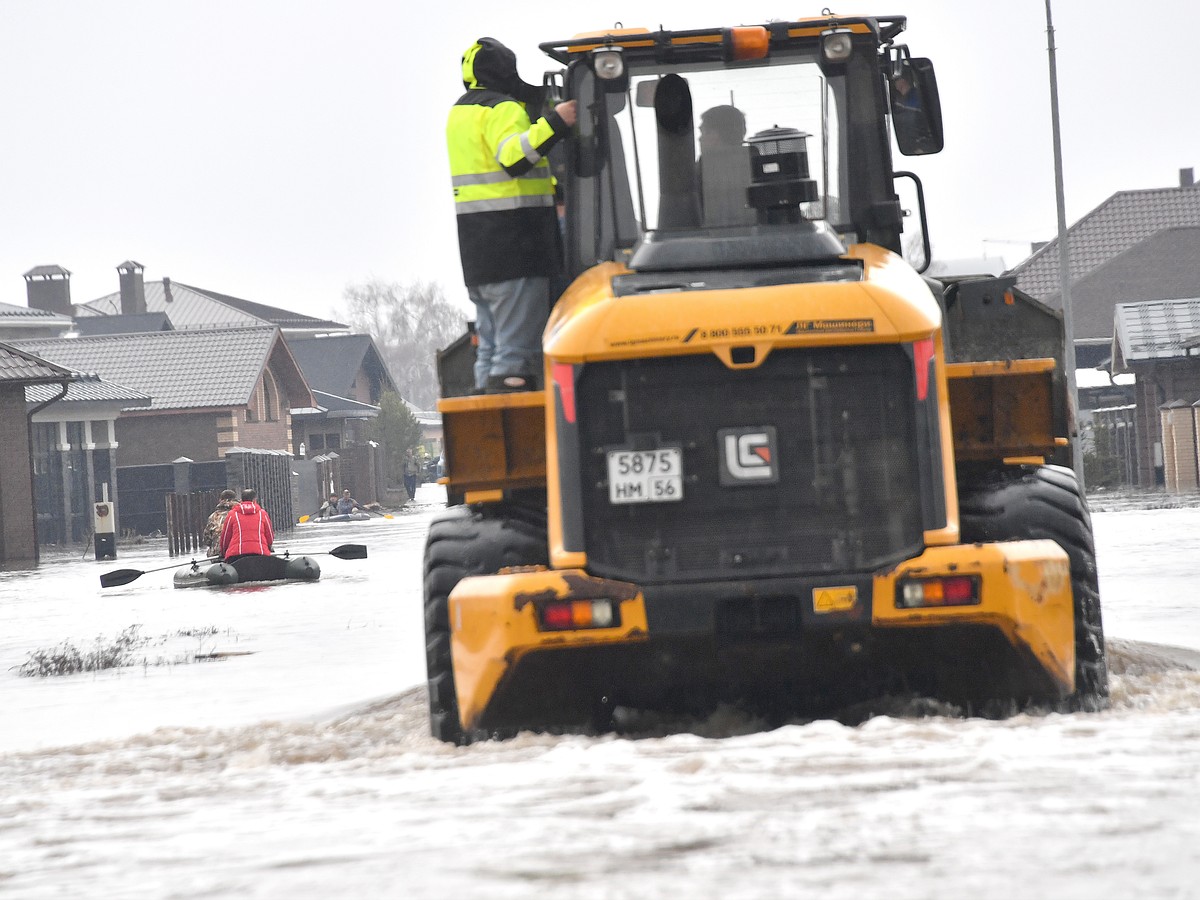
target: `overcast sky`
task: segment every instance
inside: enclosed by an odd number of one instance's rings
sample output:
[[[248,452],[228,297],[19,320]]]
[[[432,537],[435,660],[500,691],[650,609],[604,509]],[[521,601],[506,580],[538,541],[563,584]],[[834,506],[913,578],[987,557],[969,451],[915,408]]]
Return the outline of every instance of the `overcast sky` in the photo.
[[[0,302],[25,304],[24,272],[39,264],[59,264],[72,271],[72,300],[82,303],[117,289],[116,265],[129,258],[146,265],[145,278],[173,280],[317,316],[333,313],[347,284],[369,280],[433,279],[464,304],[444,143],[445,112],[461,92],[458,57],[477,36],[492,35],[514,48],[526,81],[555,66],[537,50],[537,43],[613,25],[685,28],[749,24],[821,13],[821,6],[748,0],[735,4],[697,0],[619,2],[602,9],[576,4],[421,3],[392,0],[0,0]],[[1044,0],[890,0],[875,10],[860,3],[844,12],[908,15],[906,44],[935,63],[945,116],[946,148],[939,156],[903,161],[924,179],[935,258],[1004,256],[1010,266],[1026,256],[1029,242],[1053,237],[1056,228]],[[1118,190],[1174,186],[1181,168],[1200,167],[1200,117],[1187,111],[1196,86],[1189,1],[1054,0],[1068,221],[1074,221]]]

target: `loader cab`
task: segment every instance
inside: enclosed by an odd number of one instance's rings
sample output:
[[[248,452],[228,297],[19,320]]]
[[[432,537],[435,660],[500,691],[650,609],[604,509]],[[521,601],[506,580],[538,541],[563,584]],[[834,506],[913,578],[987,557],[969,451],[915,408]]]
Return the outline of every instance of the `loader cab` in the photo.
[[[580,101],[576,138],[564,147],[567,273],[573,278],[598,263],[616,260],[639,272],[684,271],[698,266],[737,269],[827,262],[844,254],[847,245],[865,241],[901,253],[905,216],[894,189],[889,122],[898,108],[896,79],[906,76],[923,105],[920,135],[908,119],[896,136],[900,152],[937,152],[942,136],[932,67],[887,47],[904,20],[830,19],[813,28],[794,23],[702,33],[624,32],[542,46],[567,64],[565,91]]]

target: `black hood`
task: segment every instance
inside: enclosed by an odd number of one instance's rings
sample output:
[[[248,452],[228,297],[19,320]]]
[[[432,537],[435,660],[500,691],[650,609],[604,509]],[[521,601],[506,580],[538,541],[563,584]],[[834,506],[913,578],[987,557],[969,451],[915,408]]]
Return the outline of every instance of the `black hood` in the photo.
[[[504,93],[530,105],[539,105],[542,98],[542,90],[523,81],[518,74],[515,52],[493,38],[484,37],[479,39],[462,55],[462,75],[464,86],[469,89],[486,88]]]

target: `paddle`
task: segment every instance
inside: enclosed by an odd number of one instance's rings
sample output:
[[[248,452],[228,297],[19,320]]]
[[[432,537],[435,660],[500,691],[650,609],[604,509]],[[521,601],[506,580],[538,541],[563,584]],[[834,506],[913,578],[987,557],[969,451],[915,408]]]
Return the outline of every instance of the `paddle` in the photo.
[[[330,551],[320,552],[314,552],[306,551],[296,555],[331,555],[343,560],[364,559],[368,557],[366,545],[358,544],[345,544],[337,547]],[[284,552],[284,556],[290,556],[291,550]]]
[[[125,585],[132,582],[144,574],[172,569],[201,562],[216,562],[216,557],[198,560],[194,559],[187,562],[147,570],[121,569],[101,574],[100,579],[102,588]]]
[[[147,573],[167,570],[193,564],[199,562],[214,562],[216,558],[209,558],[204,560],[190,560],[186,562],[148,570],[123,569],[101,574],[100,579],[102,588],[126,585]],[[359,544],[347,544],[336,547],[332,551],[306,553],[301,555],[331,555],[344,560],[363,559],[367,558],[367,546]],[[274,554],[290,556],[290,550],[282,554]]]

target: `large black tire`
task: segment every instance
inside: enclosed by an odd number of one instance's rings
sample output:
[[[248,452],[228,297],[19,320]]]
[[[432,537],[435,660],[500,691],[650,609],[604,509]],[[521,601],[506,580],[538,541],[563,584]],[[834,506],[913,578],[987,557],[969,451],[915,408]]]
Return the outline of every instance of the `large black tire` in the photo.
[[[1075,650],[1075,690],[1065,703],[1065,709],[1094,711],[1108,706],[1108,678],[1091,517],[1074,471],[1056,465],[959,472],[961,534],[964,542],[991,542],[1026,539],[1052,539],[1069,555],[1074,608]]]
[[[544,512],[498,504],[483,506],[455,506],[441,513],[431,523],[426,543],[424,567],[424,593],[428,688],[431,732],[434,737],[449,743],[467,744],[474,735],[464,734],[460,724],[451,657],[448,596],[460,580],[468,576],[494,573],[506,567],[548,564],[548,546]]]

